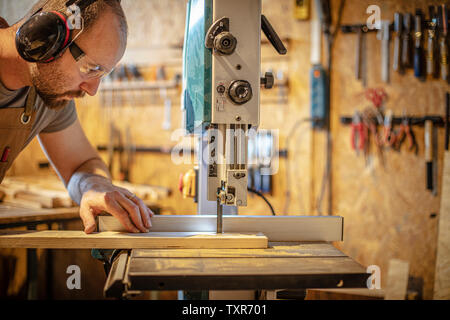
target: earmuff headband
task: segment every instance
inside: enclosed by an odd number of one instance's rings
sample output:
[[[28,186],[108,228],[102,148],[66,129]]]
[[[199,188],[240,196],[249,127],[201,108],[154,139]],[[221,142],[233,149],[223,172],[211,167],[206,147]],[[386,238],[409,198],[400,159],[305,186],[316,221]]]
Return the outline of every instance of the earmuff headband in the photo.
[[[69,44],[71,32],[68,19],[63,12],[54,11],[42,12],[43,7],[41,7],[20,27],[16,34],[16,48],[21,57],[30,62],[36,62],[47,63],[57,59],[67,46]],[[70,0],[66,2],[66,7],[76,4],[81,11],[98,0]],[[47,0],[44,6],[50,1]]]

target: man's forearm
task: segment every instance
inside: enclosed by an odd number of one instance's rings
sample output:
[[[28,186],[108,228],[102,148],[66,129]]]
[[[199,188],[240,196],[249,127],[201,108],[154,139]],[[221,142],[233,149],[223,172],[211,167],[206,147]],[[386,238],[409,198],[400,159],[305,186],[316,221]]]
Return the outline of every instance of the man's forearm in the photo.
[[[93,158],[88,160],[81,165],[75,170],[70,179],[67,185],[67,189],[73,201],[74,201],[79,205],[83,194],[87,191],[101,186],[107,184],[111,184],[111,178],[107,168],[104,162],[99,158]]]

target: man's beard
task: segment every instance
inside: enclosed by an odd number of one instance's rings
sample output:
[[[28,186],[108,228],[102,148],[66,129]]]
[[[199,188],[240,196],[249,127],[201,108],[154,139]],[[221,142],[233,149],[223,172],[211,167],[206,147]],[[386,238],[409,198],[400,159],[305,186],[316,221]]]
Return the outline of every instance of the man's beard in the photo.
[[[72,98],[76,98],[83,97],[85,93],[82,91],[68,91],[61,94],[56,94],[48,93],[37,86],[35,84],[36,90],[40,97],[43,101],[46,107],[57,110],[61,109],[67,105],[69,101],[70,100],[67,100],[68,97]],[[66,98],[67,99],[62,99],[62,98]]]
[[[56,92],[55,89],[59,87],[64,87],[65,82],[61,79],[66,79],[66,75],[59,71],[55,65],[40,65],[40,66],[32,69],[31,76],[32,83],[41,99],[42,99],[46,107],[56,110],[61,109],[67,105],[69,101],[68,98],[75,98],[82,97],[86,94],[83,90],[67,91],[60,93]]]

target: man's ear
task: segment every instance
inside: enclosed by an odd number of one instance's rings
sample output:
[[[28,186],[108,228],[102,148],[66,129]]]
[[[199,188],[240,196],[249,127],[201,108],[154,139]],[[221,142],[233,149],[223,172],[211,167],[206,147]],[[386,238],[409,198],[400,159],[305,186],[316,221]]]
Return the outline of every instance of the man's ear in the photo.
[[[9,26],[9,25],[5,19],[1,17],[0,18],[0,29],[3,28],[8,28]]]

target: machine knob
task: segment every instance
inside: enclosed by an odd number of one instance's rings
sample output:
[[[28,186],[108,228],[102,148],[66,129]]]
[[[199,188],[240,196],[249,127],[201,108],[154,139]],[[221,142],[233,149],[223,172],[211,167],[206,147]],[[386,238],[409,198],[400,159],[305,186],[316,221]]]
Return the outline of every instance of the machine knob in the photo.
[[[272,73],[270,72],[266,72],[264,78],[261,78],[261,85],[265,85],[263,86],[267,89],[271,89],[273,87],[274,83],[274,77]]]
[[[214,40],[214,49],[215,49],[217,53],[224,55],[231,55],[235,50],[237,42],[236,38],[229,32],[225,31],[227,32],[222,32],[215,37]]]
[[[236,80],[231,83],[231,84],[228,92],[229,96],[233,103],[238,104],[236,105],[241,105],[249,101],[252,97],[252,90],[251,86],[249,82],[244,80]]]

